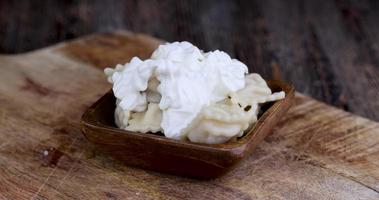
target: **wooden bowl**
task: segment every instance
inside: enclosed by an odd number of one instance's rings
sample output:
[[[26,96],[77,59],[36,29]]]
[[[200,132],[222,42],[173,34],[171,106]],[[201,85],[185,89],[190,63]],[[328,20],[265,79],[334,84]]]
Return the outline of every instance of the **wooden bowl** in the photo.
[[[255,147],[269,134],[276,123],[278,122],[288,109],[294,97],[294,87],[282,81],[268,81],[269,87],[274,91],[284,91],[286,95],[285,99],[263,105],[262,108],[263,113],[259,118],[256,124],[242,137],[236,140],[223,144],[205,144],[193,143],[189,141],[179,141],[167,138],[163,136],[154,134],[145,134],[118,129],[114,123],[115,98],[112,91],[108,92],[90,107],[83,115],[81,121],[81,129],[86,138],[91,142],[101,148],[112,156],[124,162],[128,165],[161,172],[204,179],[209,179],[221,176],[234,167],[237,163],[250,154]]]

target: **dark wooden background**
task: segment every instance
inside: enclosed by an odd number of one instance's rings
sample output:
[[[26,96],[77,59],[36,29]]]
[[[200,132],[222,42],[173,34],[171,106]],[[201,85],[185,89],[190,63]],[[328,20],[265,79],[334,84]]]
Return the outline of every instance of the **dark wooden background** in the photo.
[[[298,91],[351,112],[379,121],[379,0],[367,1],[296,0],[286,1],[277,0],[247,1],[217,0],[180,1],[176,0],[163,1],[153,0],[136,1],[104,0],[69,1],[65,0],[49,1],[28,0],[8,1],[0,0],[0,54],[11,54],[24,52],[54,44],[58,42],[96,32],[107,32],[119,29],[125,29],[150,34],[168,41],[187,40],[206,50],[219,49],[224,50],[247,64],[252,72],[259,72],[266,78],[283,79],[294,83]]]

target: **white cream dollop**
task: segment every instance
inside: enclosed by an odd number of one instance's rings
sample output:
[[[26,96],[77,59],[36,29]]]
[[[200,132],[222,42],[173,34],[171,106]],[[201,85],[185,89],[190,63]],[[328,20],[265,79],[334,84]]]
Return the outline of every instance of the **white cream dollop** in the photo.
[[[159,81],[157,88],[158,92],[161,96],[159,103],[159,108],[162,112],[162,116],[161,127],[166,137],[177,139],[187,139],[187,130],[203,108],[211,104],[226,98],[228,94],[235,92],[245,87],[245,81],[244,77],[248,72],[246,65],[235,59],[231,59],[227,53],[218,50],[211,52],[204,53],[189,42],[176,42],[161,45],[153,53],[150,59],[143,61],[135,57],[128,63],[124,65],[117,65],[115,69],[105,69],[105,73],[108,77],[108,81],[113,83],[113,88],[114,94],[118,101],[115,115],[118,127],[127,129],[129,121],[124,118],[130,116],[129,112],[142,112],[147,109],[148,99],[157,99],[156,94],[155,97],[148,98],[146,93],[149,81],[155,79]],[[122,121],[118,116],[122,116]]]

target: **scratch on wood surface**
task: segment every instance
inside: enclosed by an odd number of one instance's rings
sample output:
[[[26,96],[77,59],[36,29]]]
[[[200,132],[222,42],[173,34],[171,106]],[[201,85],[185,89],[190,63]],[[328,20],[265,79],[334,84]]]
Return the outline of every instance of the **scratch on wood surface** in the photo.
[[[305,149],[309,149],[310,145],[312,144],[314,138],[318,139],[316,138],[318,138],[316,134],[312,134],[305,143],[303,147]]]
[[[5,142],[1,144],[0,145],[0,150],[6,147],[6,145],[7,147],[10,142]]]
[[[363,150],[367,154],[367,145],[364,149],[360,146],[355,145],[357,144],[356,139],[359,138],[360,134],[368,132],[371,130],[375,129],[376,126],[369,127],[371,126],[367,127],[355,130],[354,133],[349,132],[349,130],[345,131],[344,132],[344,136],[336,138],[337,142],[333,142],[333,140],[330,141],[330,143],[328,142],[325,143],[325,147],[327,147],[327,152],[337,152],[347,154],[351,154],[354,150],[359,149]]]
[[[57,166],[59,162],[59,158],[63,155],[59,155],[59,157],[55,159],[53,154],[52,160],[54,167],[51,172],[38,189],[37,192],[29,199],[33,199],[39,195],[43,188],[46,184],[50,178],[55,172],[58,168]],[[58,190],[58,189],[62,184],[63,182],[66,178],[72,171],[72,170],[77,163],[78,160],[82,157],[83,151],[80,152],[79,156],[74,165],[71,165],[70,169],[68,171],[64,177],[63,177],[58,186],[55,190],[56,192],[60,193]],[[78,139],[76,138],[70,143],[69,147],[72,147],[76,141]],[[53,151],[51,153],[61,152],[54,148],[53,147]],[[44,151],[43,153],[45,153]]]
[[[21,88],[21,89],[33,92],[34,93],[36,93],[42,96],[46,96],[50,94],[51,92],[52,91],[48,88],[44,86],[39,83],[38,83],[32,79],[28,77],[25,77],[25,83]]]
[[[7,200],[9,198],[7,198],[2,194],[0,192],[0,196],[2,200]]]
[[[313,166],[318,167],[331,172],[334,174],[335,174],[344,178],[352,181],[362,186],[379,194],[379,190],[366,184],[351,176],[348,176],[343,173],[338,172],[331,168],[329,168],[325,166],[319,165],[315,165],[311,163],[313,162],[307,163],[313,165]]]
[[[335,146],[339,144],[340,143],[344,143],[341,141],[344,141],[348,139],[348,138],[355,137],[355,136],[360,134],[363,131],[365,131],[365,126],[363,125],[360,125],[352,127],[353,131],[348,131],[350,132],[349,134],[345,134],[332,140],[326,142],[325,145]],[[357,131],[360,130],[362,131]]]
[[[29,91],[38,95],[43,96],[53,95],[64,94],[68,94],[67,92],[57,91],[49,88],[36,81],[29,77],[25,76],[24,79],[24,85],[20,86],[21,90]]]
[[[43,188],[46,184],[50,178],[55,172],[57,169],[58,168],[53,168],[48,176],[40,186],[37,191],[30,199],[31,200],[35,199],[39,194],[42,190]]]
[[[72,172],[73,169],[75,169],[73,168],[77,166],[78,162],[82,157],[83,153],[83,151],[81,151],[77,159],[76,160],[76,161],[70,168],[63,178],[61,180],[57,188],[57,191],[59,187],[63,184],[65,180]]]
[[[274,148],[271,150],[273,150],[272,152],[267,154],[263,156],[258,159],[256,159],[249,163],[254,164],[258,164],[258,163],[270,158],[281,153],[280,151],[282,151],[278,148]]]

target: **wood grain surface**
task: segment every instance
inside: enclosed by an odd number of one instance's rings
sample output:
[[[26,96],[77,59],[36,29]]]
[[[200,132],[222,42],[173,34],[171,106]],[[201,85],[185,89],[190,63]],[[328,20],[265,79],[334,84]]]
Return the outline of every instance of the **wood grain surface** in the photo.
[[[102,32],[123,29],[146,33],[168,41],[187,40],[205,50],[222,49],[249,65],[250,71],[259,73],[268,79],[282,79],[293,83],[300,92],[327,103],[379,122],[379,0],[333,0],[292,0],[288,1],[264,0],[231,1],[227,0],[190,0],[167,0],[163,1],[153,0],[114,0],[46,1],[24,0],[12,1],[2,0],[0,4],[0,53],[18,53],[36,49],[65,40],[95,32]]]
[[[110,88],[100,68],[119,62],[125,62],[135,55],[146,58],[159,42],[148,36],[119,32],[91,36],[24,54],[0,57],[0,199],[259,199],[379,199],[379,124],[332,107],[298,93],[294,105],[274,129],[273,134],[265,139],[254,152],[235,169],[224,177],[210,181],[201,181],[162,174],[125,166],[105,155],[89,143],[79,131],[79,122],[83,111]]]

